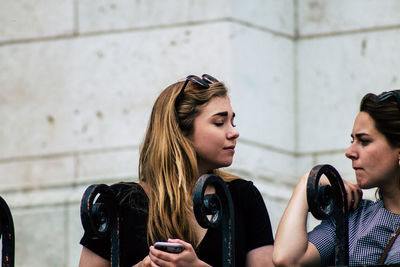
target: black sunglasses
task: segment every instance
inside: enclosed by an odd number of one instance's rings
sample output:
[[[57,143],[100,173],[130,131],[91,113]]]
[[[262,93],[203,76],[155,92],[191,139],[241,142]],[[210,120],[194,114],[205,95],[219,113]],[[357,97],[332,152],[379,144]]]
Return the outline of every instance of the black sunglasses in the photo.
[[[381,93],[377,98],[378,102],[380,102],[384,101],[389,98],[393,96],[396,98],[398,104],[399,110],[400,108],[400,96],[397,91],[391,90],[393,91],[385,92]]]
[[[218,82],[218,80],[210,75],[206,74],[202,74],[201,78],[195,75],[191,75],[187,76],[185,82],[182,87],[177,97],[175,103],[175,107],[180,102],[183,96],[184,89],[185,89],[189,81],[196,83],[200,85],[205,88],[209,88],[210,87],[209,85],[213,83]]]

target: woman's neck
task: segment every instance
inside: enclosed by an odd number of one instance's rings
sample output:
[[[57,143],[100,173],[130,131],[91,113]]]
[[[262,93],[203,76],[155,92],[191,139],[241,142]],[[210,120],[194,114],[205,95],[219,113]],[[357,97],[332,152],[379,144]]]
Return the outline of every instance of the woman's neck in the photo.
[[[381,189],[382,200],[383,200],[385,208],[391,212],[396,214],[400,214],[400,188],[392,188],[388,190],[385,190]]]
[[[210,172],[212,171],[207,168],[201,168],[200,166],[198,167],[199,177],[205,174],[212,173]]]

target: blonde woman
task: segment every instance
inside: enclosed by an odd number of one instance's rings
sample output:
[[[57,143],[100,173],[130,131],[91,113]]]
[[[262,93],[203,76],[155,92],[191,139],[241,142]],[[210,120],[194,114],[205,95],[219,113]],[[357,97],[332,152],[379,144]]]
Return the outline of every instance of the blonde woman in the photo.
[[[112,186],[120,202],[120,256],[121,266],[220,266],[222,262],[222,249],[219,241],[221,229],[203,229],[196,221],[192,207],[192,195],[195,183],[201,174],[216,173],[227,182],[234,203],[235,221],[235,257],[237,266],[272,266],[272,255],[273,237],[268,213],[260,193],[252,183],[236,176],[219,170],[219,168],[231,165],[235,151],[236,142],[239,134],[234,125],[235,114],[232,109],[226,87],[210,75],[204,74],[201,78],[193,75],[188,76],[185,81],[172,84],[163,91],[154,104],[146,135],[140,151],[139,174],[140,183],[121,183]],[[83,247],[79,267],[103,267],[110,266],[110,241],[95,238],[85,234],[81,241]],[[153,245],[157,240],[183,244],[184,250],[180,253],[169,253],[156,249]],[[206,190],[211,194],[214,188],[210,187]]]

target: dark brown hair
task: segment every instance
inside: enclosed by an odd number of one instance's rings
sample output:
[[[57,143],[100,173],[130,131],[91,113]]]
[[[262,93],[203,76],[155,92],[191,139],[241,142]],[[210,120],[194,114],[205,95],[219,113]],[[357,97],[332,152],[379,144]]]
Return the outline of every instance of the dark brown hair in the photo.
[[[394,95],[397,93],[400,97],[400,90],[394,90],[389,92],[389,93],[393,92],[391,97],[383,98],[382,97],[383,94],[389,94],[387,92],[377,95],[370,93],[364,96],[361,102],[360,106],[360,110],[369,114],[374,121],[376,129],[385,136],[389,144],[393,147],[400,147],[400,104]]]

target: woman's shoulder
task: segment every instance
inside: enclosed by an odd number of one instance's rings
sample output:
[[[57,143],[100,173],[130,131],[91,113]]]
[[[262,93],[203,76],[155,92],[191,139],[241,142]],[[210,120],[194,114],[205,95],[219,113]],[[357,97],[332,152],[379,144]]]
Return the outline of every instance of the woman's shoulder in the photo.
[[[261,193],[260,192],[257,188],[252,181],[243,179],[236,179],[226,183],[227,184],[230,192],[231,192],[232,197],[236,197],[247,201],[252,199],[261,197]]]
[[[242,188],[246,188],[253,187],[254,185],[252,181],[247,180],[240,178],[227,182],[227,184],[229,187]]]
[[[363,222],[368,223],[374,218],[377,216],[381,216],[384,209],[383,201],[379,200],[375,201],[367,199],[363,199],[359,204],[356,210],[355,210],[349,214],[349,220],[350,224],[352,222],[357,224]]]
[[[110,187],[114,193],[118,202],[122,205],[126,205],[126,204],[132,207],[142,207],[146,209],[147,209],[148,203],[148,198],[143,188],[139,183],[135,182],[117,182],[119,183],[112,184]]]
[[[384,207],[383,201],[382,200],[378,200],[374,201],[369,199],[363,199],[359,204],[356,210],[356,211],[363,212],[374,212]]]
[[[110,186],[110,187],[115,194],[118,194],[127,192],[133,190],[140,192],[141,191],[145,192],[144,191],[140,184],[136,182],[128,182],[120,181],[122,182],[115,183],[111,185]]]

